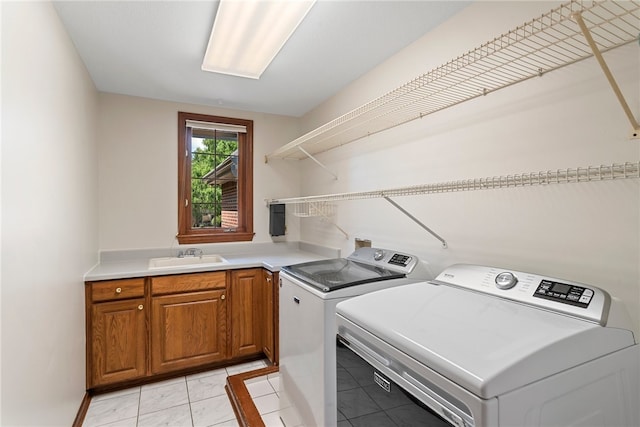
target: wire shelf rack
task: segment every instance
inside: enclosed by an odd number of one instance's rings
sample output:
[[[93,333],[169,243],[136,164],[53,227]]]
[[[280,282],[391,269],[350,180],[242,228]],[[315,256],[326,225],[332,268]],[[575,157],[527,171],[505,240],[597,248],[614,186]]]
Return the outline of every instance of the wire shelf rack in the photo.
[[[325,201],[318,201],[316,202],[300,203],[296,203],[294,207],[293,215],[299,217],[323,217],[328,218],[334,216],[336,208],[335,204],[332,204]]]
[[[454,59],[439,67],[420,76],[396,89],[341,116],[296,139],[267,155],[264,159],[301,159],[400,125],[461,103],[563,67],[593,56],[593,52],[580,27],[573,18],[579,13],[601,53],[637,40],[640,32],[640,2],[636,0],[614,1],[587,1],[575,0],[564,4]]]
[[[377,198],[384,198],[441,193],[537,186],[570,183],[582,183],[599,181],[640,178],[640,162],[626,162],[608,165],[592,166],[562,169],[471,179],[393,188],[381,190],[286,198],[268,200],[267,204],[277,203],[309,205],[319,207],[311,209],[302,207],[298,207],[303,211],[310,212],[317,212],[319,217],[321,213],[323,204],[334,207],[328,202]]]

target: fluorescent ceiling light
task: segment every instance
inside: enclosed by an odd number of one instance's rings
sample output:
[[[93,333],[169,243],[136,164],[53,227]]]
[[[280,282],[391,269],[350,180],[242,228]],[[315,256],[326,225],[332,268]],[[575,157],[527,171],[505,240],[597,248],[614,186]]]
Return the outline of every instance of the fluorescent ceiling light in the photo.
[[[216,16],[202,66],[201,70],[258,79],[302,21],[315,2],[314,0],[220,0]]]

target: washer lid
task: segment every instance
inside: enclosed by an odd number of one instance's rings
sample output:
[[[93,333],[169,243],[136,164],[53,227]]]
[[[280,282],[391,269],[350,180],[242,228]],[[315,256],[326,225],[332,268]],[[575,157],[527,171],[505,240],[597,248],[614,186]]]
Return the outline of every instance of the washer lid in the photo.
[[[595,323],[531,307],[499,298],[449,286],[421,282],[367,294],[344,301],[337,305],[337,313],[398,349],[414,359],[480,397],[486,399],[491,398],[609,353],[634,344],[631,331],[603,327]]]
[[[305,263],[282,267],[282,270],[318,289],[324,292],[329,292],[348,287],[368,283],[405,277],[404,273],[372,265],[362,263],[343,258],[314,261]]]

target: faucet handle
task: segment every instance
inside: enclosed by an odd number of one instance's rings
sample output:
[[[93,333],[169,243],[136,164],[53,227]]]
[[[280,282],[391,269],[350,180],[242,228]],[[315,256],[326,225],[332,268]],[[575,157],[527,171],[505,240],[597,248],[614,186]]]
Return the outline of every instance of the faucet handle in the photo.
[[[183,256],[199,256],[200,258],[203,256],[203,252],[201,249],[197,248],[189,248],[184,251]],[[180,253],[179,256],[180,258]]]

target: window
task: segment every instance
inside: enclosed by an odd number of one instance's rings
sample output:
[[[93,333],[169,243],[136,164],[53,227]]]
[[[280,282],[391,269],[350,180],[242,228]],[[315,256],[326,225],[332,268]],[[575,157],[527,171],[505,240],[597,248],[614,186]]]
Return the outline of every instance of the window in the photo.
[[[248,120],[178,112],[178,242],[182,244],[245,241],[250,241],[253,237],[253,121]]]

